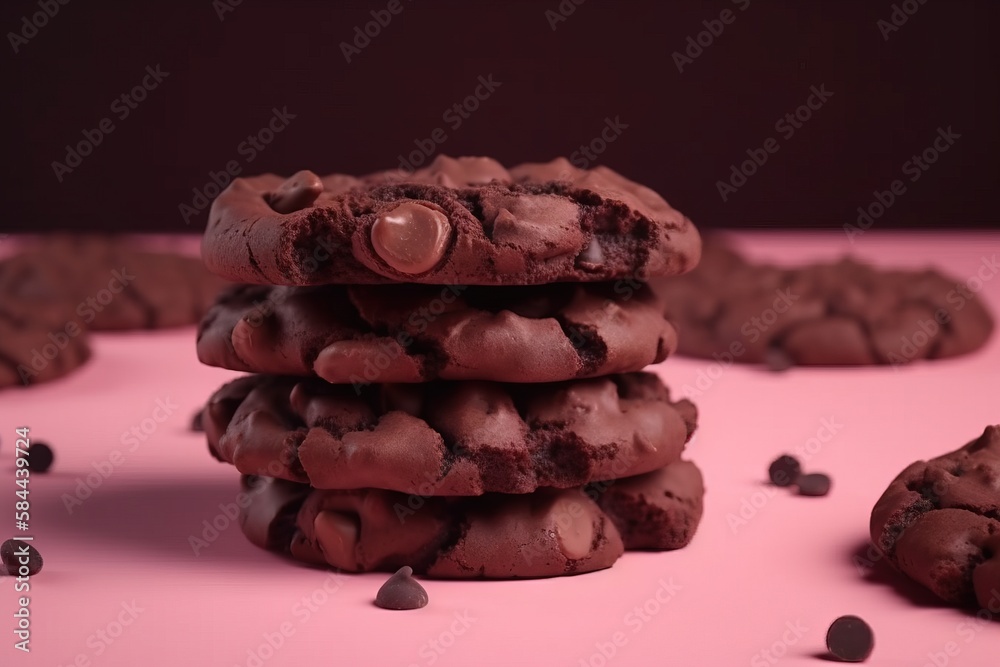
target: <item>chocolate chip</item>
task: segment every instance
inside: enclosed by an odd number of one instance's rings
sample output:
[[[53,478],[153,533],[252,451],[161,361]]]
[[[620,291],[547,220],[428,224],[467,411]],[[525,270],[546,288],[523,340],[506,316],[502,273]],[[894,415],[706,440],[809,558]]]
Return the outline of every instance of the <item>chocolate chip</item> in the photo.
[[[204,432],[203,415],[203,411],[197,411],[193,416],[191,420],[190,426],[190,430],[196,432]]]
[[[792,367],[794,363],[791,357],[783,349],[776,347],[768,347],[764,354],[764,360],[769,369],[776,372],[784,371]]]
[[[595,534],[593,518],[586,515],[579,500],[562,499],[556,502],[552,509],[552,513],[556,520],[555,530],[561,552],[570,560],[578,560],[592,554]]]
[[[338,564],[338,567],[347,567],[357,559],[356,551],[360,533],[360,519],[356,514],[336,511],[331,509],[322,511],[316,516],[314,524],[317,540],[324,544],[324,553],[329,562]]]
[[[874,645],[874,636],[871,627],[863,620],[856,616],[848,615],[837,618],[831,625],[827,633],[826,640],[827,647],[832,655],[839,660],[847,662],[860,662],[865,660],[871,655]]]
[[[391,267],[403,273],[412,274],[423,273],[435,267],[443,256],[453,234],[453,230],[447,216],[439,210],[417,202],[407,201],[380,215],[371,228],[371,240],[376,253]]]
[[[49,470],[54,460],[54,454],[52,448],[45,443],[39,442],[33,444],[28,448],[26,456],[28,461],[28,467],[31,472],[43,473]]]
[[[269,203],[276,212],[286,214],[311,206],[325,188],[319,176],[308,170],[298,172],[281,184],[277,190],[271,194]]]
[[[796,482],[801,472],[801,467],[799,462],[795,457],[788,455],[782,455],[776,459],[770,464],[769,471],[769,476],[772,483],[777,486],[782,487],[786,487]]]
[[[600,267],[604,262],[604,254],[601,245],[595,236],[586,247],[585,247],[577,258],[576,265],[582,268],[589,269],[595,269]]]
[[[0,558],[7,573],[13,576],[32,576],[36,574],[42,569],[43,560],[36,548],[24,541],[9,539],[0,546]],[[26,572],[21,571],[21,567],[27,567]],[[21,562],[26,557],[27,563]]]
[[[798,488],[799,495],[808,496],[826,496],[831,487],[831,480],[828,475],[820,473],[811,473],[798,476],[795,482]]]
[[[401,568],[386,581],[379,590],[374,603],[381,608],[395,610],[409,610],[422,608],[428,604],[428,596],[425,590],[412,576],[413,570],[409,565]]]

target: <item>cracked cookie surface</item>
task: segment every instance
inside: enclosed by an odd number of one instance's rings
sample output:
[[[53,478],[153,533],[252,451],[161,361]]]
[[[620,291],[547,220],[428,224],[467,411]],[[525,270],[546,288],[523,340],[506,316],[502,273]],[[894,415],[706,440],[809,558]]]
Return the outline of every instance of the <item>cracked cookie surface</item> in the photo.
[[[241,371],[303,376],[316,375],[332,383],[421,382],[435,379],[549,382],[638,370],[663,360],[677,348],[676,334],[649,290],[641,286],[618,291],[610,284],[563,284],[525,287],[436,286],[417,285],[290,287],[240,286],[227,291],[204,319],[198,337],[198,356],[203,363]]]
[[[602,489],[547,489],[524,495],[489,494],[477,497],[423,497],[382,490],[323,491],[273,478],[243,476],[242,485],[247,498],[239,519],[245,535],[257,546],[290,555],[297,560],[352,572],[393,571],[407,564],[417,573],[440,578],[486,578],[499,579],[571,575],[610,567],[626,549],[673,549],[683,547],[692,539],[701,515],[701,474],[694,465],[682,460],[660,470],[612,482]],[[688,511],[665,511],[674,496],[687,498]],[[613,493],[615,510],[606,509]]]
[[[980,437],[958,450],[930,460],[912,463],[889,486],[872,511],[870,526],[872,540],[892,565],[945,600],[955,604],[995,609],[1000,605],[1000,426],[988,426]]]
[[[682,273],[697,264],[701,241],[693,224],[655,192],[604,167],[579,169],[563,157],[548,163],[524,164],[507,169],[491,158],[438,156],[428,167],[409,173],[396,169],[358,177],[337,174],[322,177],[304,170],[287,179],[271,174],[234,180],[212,204],[202,252],[208,269],[235,282],[282,285],[401,283],[511,285],[625,280]]]
[[[211,453],[218,459],[234,464],[240,472],[297,481],[322,489],[380,488],[429,496],[467,496],[488,493],[528,493],[542,487],[565,488],[652,471],[678,460],[696,425],[696,408],[687,400],[671,402],[668,390],[654,374],[631,373],[569,382],[512,385],[478,381],[370,385],[357,391],[350,385],[332,385],[320,379],[254,376],[239,379],[221,388],[205,407],[203,421]]]
[[[715,239],[706,243],[700,265],[688,275],[650,282],[679,333],[678,354],[706,358],[731,355],[739,363],[766,363],[780,369],[791,365],[846,365],[905,364],[915,360],[951,357],[975,351],[985,343],[993,329],[993,319],[980,299],[962,283],[929,269],[922,271],[884,270],[848,259],[834,263],[788,268],[750,263]]]

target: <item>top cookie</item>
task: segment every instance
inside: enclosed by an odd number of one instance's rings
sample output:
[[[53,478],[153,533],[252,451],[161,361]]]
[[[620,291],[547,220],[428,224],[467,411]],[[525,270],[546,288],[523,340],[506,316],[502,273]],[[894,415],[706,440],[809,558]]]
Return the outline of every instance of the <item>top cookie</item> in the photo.
[[[210,270],[225,278],[244,283],[287,285],[405,283],[491,285],[514,285],[601,281],[675,275],[694,267],[700,254],[700,238],[692,223],[651,190],[604,167],[581,170],[562,157],[546,164],[524,164],[508,169],[488,157],[436,158],[429,167],[410,173],[395,169],[360,177],[335,174],[323,178],[304,170],[286,179],[271,174],[235,180],[213,203],[203,245],[203,259]]]

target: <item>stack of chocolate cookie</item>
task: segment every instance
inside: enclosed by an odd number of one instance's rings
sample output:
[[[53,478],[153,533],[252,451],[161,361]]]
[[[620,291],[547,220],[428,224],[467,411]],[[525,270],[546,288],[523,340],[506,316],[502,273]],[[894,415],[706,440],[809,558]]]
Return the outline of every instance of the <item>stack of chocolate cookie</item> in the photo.
[[[348,571],[391,571],[408,564],[418,573],[451,578],[514,578],[573,574],[608,567],[627,549],[672,549],[688,543],[701,517],[703,489],[700,471],[680,456],[696,425],[696,408],[687,400],[673,401],[658,377],[640,369],[664,359],[677,347],[676,335],[644,280],[688,271],[699,259],[700,239],[692,224],[655,193],[604,168],[581,170],[564,160],[506,168],[489,158],[440,158],[416,173],[390,171],[359,178],[301,172],[286,180],[271,175],[236,180],[213,204],[202,252],[210,271],[244,284],[225,293],[204,320],[198,335],[198,357],[207,364],[254,373],[228,384],[210,398],[203,419],[212,454],[243,473],[243,531],[257,545]]]

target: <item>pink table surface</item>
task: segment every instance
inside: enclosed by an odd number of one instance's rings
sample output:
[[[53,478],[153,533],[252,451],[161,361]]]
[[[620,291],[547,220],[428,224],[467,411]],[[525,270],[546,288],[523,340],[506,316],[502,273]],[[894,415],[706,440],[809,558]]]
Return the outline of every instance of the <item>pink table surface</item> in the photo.
[[[954,449],[1000,421],[1000,335],[974,356],[904,368],[795,369],[783,374],[674,357],[656,369],[678,393],[690,395],[700,407],[700,427],[687,453],[704,469],[708,487],[704,519],[690,547],[671,553],[627,553],[612,569],[578,577],[514,582],[424,582],[432,602],[417,612],[386,612],[371,604],[384,575],[342,575],[300,567],[250,545],[220,508],[237,497],[235,471],[209,458],[202,435],[187,431],[190,417],[215,388],[237,374],[197,364],[193,330],[96,336],[94,361],[62,382],[0,393],[0,506],[14,507],[13,441],[16,426],[30,426],[33,439],[50,441],[58,454],[52,473],[31,476],[31,532],[46,561],[43,572],[31,580],[31,654],[14,650],[15,580],[0,577],[0,664],[7,665],[343,665],[567,665],[823,665],[825,629],[839,614],[860,614],[875,628],[876,646],[870,665],[995,665],[1000,654],[1000,625],[942,605],[883,566],[859,567],[854,556],[865,553],[869,510],[891,478],[910,462]],[[1000,314],[1000,279],[988,263],[1000,253],[1000,234],[905,235],[870,232],[851,245],[844,234],[760,233],[735,237],[752,256],[786,263],[837,257],[848,251],[887,266],[919,267],[932,263],[964,282],[982,272],[985,282],[971,282]],[[834,487],[827,498],[800,498],[762,483],[769,460],[783,451],[799,452],[808,469],[831,473]],[[70,513],[64,501],[97,467],[111,473]],[[206,520],[223,528],[196,556],[188,538],[202,535]],[[143,439],[122,435],[138,427]]]

